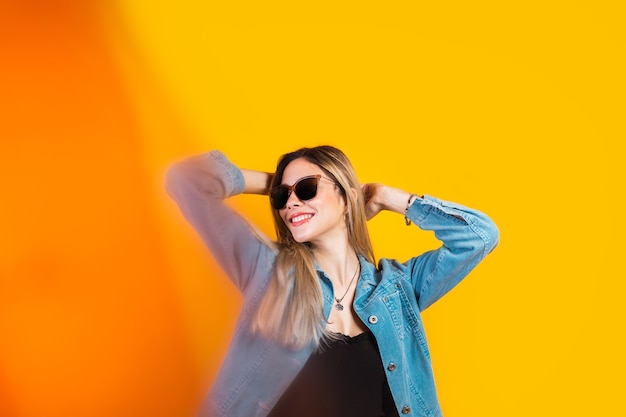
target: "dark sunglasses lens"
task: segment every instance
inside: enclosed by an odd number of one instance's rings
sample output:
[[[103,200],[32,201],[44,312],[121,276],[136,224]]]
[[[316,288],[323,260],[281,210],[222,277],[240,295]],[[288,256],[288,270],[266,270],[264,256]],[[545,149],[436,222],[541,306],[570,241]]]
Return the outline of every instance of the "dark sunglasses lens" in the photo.
[[[314,177],[312,178],[306,178],[299,181],[293,186],[296,196],[303,201],[310,200],[316,196],[319,177]],[[270,203],[274,209],[279,210],[285,207],[290,195],[291,189],[290,187],[283,185],[272,188],[270,195]]]
[[[295,192],[297,197],[302,201],[309,200],[315,197],[317,190],[318,182],[318,178],[310,178],[304,179],[299,182],[295,185]]]
[[[270,200],[271,204],[274,209],[279,210],[283,208],[286,204],[288,200],[290,191],[287,187],[281,186],[273,188],[270,194]]]

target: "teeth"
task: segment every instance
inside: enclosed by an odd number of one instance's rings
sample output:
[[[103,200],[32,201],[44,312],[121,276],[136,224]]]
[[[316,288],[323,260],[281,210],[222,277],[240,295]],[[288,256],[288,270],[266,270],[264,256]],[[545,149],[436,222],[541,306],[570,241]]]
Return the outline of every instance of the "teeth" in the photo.
[[[299,222],[312,217],[312,215],[310,214],[305,214],[303,215],[297,216],[293,218],[290,220],[292,223]]]

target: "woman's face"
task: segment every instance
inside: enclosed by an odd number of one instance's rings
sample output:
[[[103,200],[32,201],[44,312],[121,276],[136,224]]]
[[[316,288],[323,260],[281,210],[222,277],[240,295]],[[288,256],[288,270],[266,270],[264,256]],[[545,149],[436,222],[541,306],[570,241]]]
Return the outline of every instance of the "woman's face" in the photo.
[[[292,234],[295,241],[302,243],[309,242],[314,246],[323,241],[336,239],[341,236],[346,237],[347,228],[343,218],[346,211],[346,203],[339,187],[329,180],[322,178],[318,183],[317,193],[314,198],[304,201],[299,200],[295,192],[291,192],[285,207],[279,210],[280,215]],[[281,184],[292,185],[304,177],[319,174],[326,178],[328,177],[319,167],[303,158],[298,158],[289,163],[283,173]]]

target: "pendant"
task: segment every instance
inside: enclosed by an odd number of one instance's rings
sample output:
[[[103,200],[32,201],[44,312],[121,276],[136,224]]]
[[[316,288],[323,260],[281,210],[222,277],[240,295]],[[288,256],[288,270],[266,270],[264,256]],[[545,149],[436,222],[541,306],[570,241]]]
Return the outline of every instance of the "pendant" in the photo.
[[[344,306],[342,304],[338,303],[335,306],[335,307],[338,311],[342,311],[344,308]]]

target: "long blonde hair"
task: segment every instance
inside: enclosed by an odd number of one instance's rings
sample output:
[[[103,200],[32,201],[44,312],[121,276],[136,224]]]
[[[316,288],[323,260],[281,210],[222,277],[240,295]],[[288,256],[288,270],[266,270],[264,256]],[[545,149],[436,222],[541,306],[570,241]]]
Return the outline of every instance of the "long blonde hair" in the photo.
[[[325,332],[325,322],[322,290],[314,264],[313,254],[308,243],[297,243],[277,210],[272,210],[277,237],[278,251],[273,273],[267,290],[261,302],[253,324],[253,329],[284,344],[293,348],[301,348],[311,343],[318,344]],[[375,264],[375,260],[367,227],[363,195],[354,168],[344,153],[335,147],[325,145],[311,148],[302,148],[280,157],[272,180],[271,187],[281,184],[283,174],[287,165],[295,159],[302,158],[318,166],[341,190],[347,205],[346,220],[349,242],[358,254]],[[356,190],[356,195],[345,191],[351,189]]]

